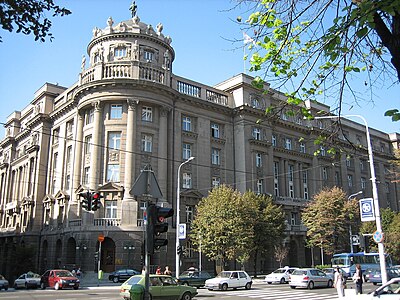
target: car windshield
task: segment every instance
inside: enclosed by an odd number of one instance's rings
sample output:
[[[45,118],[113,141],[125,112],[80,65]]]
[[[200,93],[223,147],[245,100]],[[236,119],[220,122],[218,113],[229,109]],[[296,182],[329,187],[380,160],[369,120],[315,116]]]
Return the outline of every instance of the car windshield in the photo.
[[[27,273],[26,277],[29,278],[40,278],[41,276],[39,274],[31,273]]]
[[[307,273],[307,271],[305,270],[296,270],[294,271],[293,271],[292,275],[306,275]]]
[[[274,273],[284,273],[285,271],[285,269],[278,269],[274,271],[272,272]]]
[[[138,282],[143,278],[139,276],[134,276],[130,278],[124,283],[131,285],[138,284]]]
[[[179,276],[183,276],[190,277],[194,276],[195,272],[193,271],[186,271],[180,274],[182,275]],[[198,276],[198,273],[197,274]]]
[[[74,277],[74,276],[71,272],[67,271],[57,271],[56,274],[58,277]]]
[[[221,272],[215,277],[220,278],[229,278],[231,274],[231,272],[228,272],[225,271]]]

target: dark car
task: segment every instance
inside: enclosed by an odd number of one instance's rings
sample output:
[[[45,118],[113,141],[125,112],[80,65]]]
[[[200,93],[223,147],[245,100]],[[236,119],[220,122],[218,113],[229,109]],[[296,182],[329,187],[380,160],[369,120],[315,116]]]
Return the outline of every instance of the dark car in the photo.
[[[212,276],[207,272],[195,270],[188,270],[184,272],[177,279],[178,283],[182,285],[186,285],[198,287],[202,287],[206,284],[205,283],[206,280],[211,278]]]
[[[372,271],[369,277],[369,282],[373,283],[373,285],[381,284],[382,282],[381,270],[375,270],[373,273]],[[389,280],[391,279],[400,277],[400,269],[396,268],[387,268],[387,279]]]
[[[141,274],[141,272],[131,269],[121,269],[110,273],[108,278],[109,280],[115,282],[113,283],[122,282],[128,279],[132,276]]]
[[[79,288],[80,283],[79,279],[72,274],[69,270],[57,269],[55,270],[47,270],[41,277],[40,285],[41,289],[45,289],[47,287],[51,287],[55,289],[56,290],[67,288],[71,288],[75,289],[75,290]]]

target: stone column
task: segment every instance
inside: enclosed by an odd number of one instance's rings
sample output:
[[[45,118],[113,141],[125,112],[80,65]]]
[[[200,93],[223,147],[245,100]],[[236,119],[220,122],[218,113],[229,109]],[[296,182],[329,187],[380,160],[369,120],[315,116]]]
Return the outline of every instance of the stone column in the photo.
[[[168,133],[168,109],[164,107],[161,107],[160,110],[159,134],[158,155],[158,167],[157,178],[162,194],[165,200],[167,197],[167,180],[168,176],[167,169],[167,155]]]
[[[72,179],[73,189],[71,190],[74,190],[79,186],[81,181],[82,161],[83,136],[84,115],[83,117],[78,111],[77,119],[77,123],[75,140],[74,159],[74,163],[73,161],[74,166],[72,172]],[[73,202],[77,202],[77,199],[75,194],[70,196]]]
[[[99,182],[101,182],[100,171],[101,138],[101,116],[102,118],[101,101],[95,101],[91,104],[94,106],[94,122],[93,126],[92,145],[92,149],[91,162],[90,171],[89,188],[93,190],[97,190]]]
[[[129,193],[131,189],[136,178],[135,171],[135,154],[136,134],[137,112],[137,108],[139,101],[138,99],[127,99],[128,105],[128,116],[127,120],[126,141],[125,173],[124,178],[124,182],[125,188],[124,197],[122,201],[121,214],[121,223],[126,226],[129,225],[133,226],[137,226],[137,220],[138,202],[134,201],[134,197]]]

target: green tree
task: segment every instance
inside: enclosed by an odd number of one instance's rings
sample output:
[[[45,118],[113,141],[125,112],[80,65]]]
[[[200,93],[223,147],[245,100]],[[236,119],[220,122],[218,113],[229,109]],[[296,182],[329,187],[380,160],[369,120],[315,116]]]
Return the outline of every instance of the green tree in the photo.
[[[210,260],[222,262],[222,267],[224,268],[228,260],[237,260],[243,262],[249,259],[251,250],[248,246],[252,244],[253,237],[251,209],[251,204],[246,202],[239,192],[226,185],[223,185],[212,190],[207,197],[203,198],[198,204],[196,208],[196,214],[192,224],[190,237],[193,242],[194,246],[198,248],[201,242],[201,250]]]
[[[331,188],[325,188],[315,195],[304,210],[302,214],[302,222],[307,228],[307,238],[308,246],[313,247],[321,247],[326,253],[331,254],[343,251],[343,246],[348,244],[349,239],[348,230],[350,222],[354,223],[356,211],[354,211],[355,204],[358,200],[348,200],[346,194],[341,188],[335,187]]]
[[[254,237],[252,243],[252,253],[254,273],[257,277],[257,262],[259,257],[265,255],[271,255],[274,251],[274,246],[282,245],[281,244],[284,237],[285,223],[285,215],[281,207],[273,203],[272,197],[264,195],[258,195],[251,191],[247,191],[243,196],[244,202],[251,204],[251,212],[252,228],[254,233]]]
[[[385,244],[386,252],[391,254],[392,257],[394,262],[399,263],[400,263],[400,213],[396,213],[393,218],[389,228],[387,230],[385,234],[385,240],[386,240]]]
[[[304,1],[280,0],[259,0],[253,1],[241,0],[255,6],[250,9],[251,13],[243,27],[255,41],[248,47],[253,51],[250,57],[251,69],[261,75],[256,77],[255,84],[261,88],[265,78],[277,87],[290,88],[287,104],[299,105],[304,100],[315,100],[321,95],[337,100],[337,110],[339,115],[345,94],[347,103],[351,96],[356,103],[365,97],[365,91],[354,90],[354,78],[362,78],[366,86],[371,89],[369,94],[372,101],[374,96],[372,88],[390,80],[394,83],[398,83],[400,76],[400,0],[394,0],[337,0]],[[385,113],[394,120],[400,120],[400,113],[396,108]],[[270,107],[266,112],[275,112]],[[243,18],[239,17],[237,21],[241,22]],[[302,111],[307,116],[307,110]]]
[[[52,41],[53,37],[50,31],[52,24],[51,20],[45,16],[46,12],[51,13],[53,17],[67,15],[71,13],[68,9],[55,5],[53,0],[21,0],[17,1],[13,0],[2,0],[0,3],[0,22],[3,29],[13,33],[14,29],[18,33],[20,32],[27,35],[33,34],[36,41],[39,40],[43,43],[48,36]],[[2,41],[0,35],[0,42]]]

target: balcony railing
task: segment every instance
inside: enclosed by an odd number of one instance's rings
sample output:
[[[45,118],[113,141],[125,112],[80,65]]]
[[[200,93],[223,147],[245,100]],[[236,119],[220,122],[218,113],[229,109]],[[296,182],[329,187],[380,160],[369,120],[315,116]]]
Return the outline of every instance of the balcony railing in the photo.
[[[113,227],[120,226],[121,224],[121,219],[113,218],[96,218],[98,219],[94,219],[94,226],[109,227]]]

